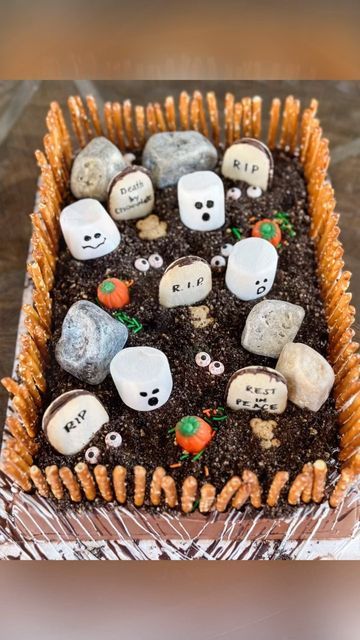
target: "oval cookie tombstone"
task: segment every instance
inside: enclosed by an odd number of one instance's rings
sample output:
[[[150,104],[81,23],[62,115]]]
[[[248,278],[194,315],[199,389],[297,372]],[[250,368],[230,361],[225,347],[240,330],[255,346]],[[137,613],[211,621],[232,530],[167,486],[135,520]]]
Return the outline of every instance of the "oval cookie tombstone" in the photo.
[[[108,209],[111,215],[114,220],[125,220],[136,219],[144,217],[151,213],[154,205],[154,191],[152,182],[149,174],[147,170],[141,167],[136,166],[132,166],[125,169],[114,177],[109,187],[108,198]]]
[[[42,423],[42,427],[46,437],[53,448],[60,453],[66,455],[74,455],[84,448],[101,428],[105,424],[109,421],[109,417],[104,407],[94,394],[84,390],[78,389],[63,393],[51,403],[45,412]]]
[[[243,138],[229,147],[224,154],[222,166],[222,174],[226,177],[235,180],[243,181],[250,185],[256,186],[266,191],[271,185],[273,174],[273,160],[271,152],[266,145],[258,140],[250,138]]]
[[[249,366],[235,372],[230,379],[226,391],[226,403],[234,412],[243,409],[253,411],[265,411],[269,413],[282,413],[286,410],[288,392],[285,378],[277,371],[269,367],[253,366]]]
[[[207,297],[212,288],[212,275],[210,266],[204,259],[194,256],[187,256],[178,259],[169,265],[164,274],[160,282],[159,291],[159,301],[162,306],[170,308],[178,306],[182,306],[193,305]]]

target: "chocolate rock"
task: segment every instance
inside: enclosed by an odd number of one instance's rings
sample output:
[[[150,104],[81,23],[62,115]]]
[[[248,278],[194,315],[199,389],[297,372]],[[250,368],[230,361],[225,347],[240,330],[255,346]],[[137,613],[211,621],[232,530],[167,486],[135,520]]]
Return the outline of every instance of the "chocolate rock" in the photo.
[[[93,139],[83,148],[75,158],[71,172],[70,184],[73,195],[77,198],[93,198],[102,201],[106,201],[108,188],[111,179],[119,172],[127,166],[122,154],[116,146],[104,137],[100,136]]]
[[[334,373],[330,365],[323,356],[306,344],[290,342],[284,346],[276,366],[276,370],[278,371],[286,378],[289,392],[289,399],[295,404],[301,408],[305,408],[315,412],[318,411],[327,399],[334,383],[335,378]]]
[[[187,256],[178,259],[169,265],[161,279],[159,287],[159,301],[162,306],[170,308],[180,306],[184,306],[193,305],[207,297],[212,288],[212,276],[211,269],[208,263],[201,258],[194,256]]]
[[[243,409],[253,411],[265,411],[269,413],[280,414],[285,411],[287,404],[287,398],[288,394],[286,380],[279,372],[269,367],[255,366],[249,366],[235,372],[230,379],[226,392],[226,403],[232,410],[237,411]]]
[[[108,209],[114,220],[126,220],[142,218],[150,214],[154,206],[154,191],[151,179],[147,171],[142,167],[132,166],[125,169],[113,178],[109,187],[108,204]]]
[[[273,173],[273,160],[271,152],[265,144],[256,139],[248,138],[243,138],[229,147],[224,154],[222,166],[222,175],[233,180],[240,180],[266,191],[271,184]]]
[[[101,428],[105,424],[109,421],[109,417],[104,407],[94,394],[84,390],[79,389],[67,392],[55,399],[49,406],[44,414],[42,422],[42,428],[47,439],[53,448],[60,453],[66,455],[74,455],[80,451],[90,442],[93,437]]]
[[[264,239],[251,237],[241,240],[235,244],[229,256],[225,278],[226,287],[241,300],[247,301],[262,297],[269,292],[273,284],[276,273],[278,259],[278,255],[276,250],[271,243]]]
[[[143,346],[127,348],[117,354],[112,361],[110,367],[111,375],[122,401],[131,408],[138,411],[151,411],[164,405],[169,399],[173,384],[172,376],[168,360],[165,354],[156,348]]]
[[[198,171],[182,176],[179,180],[177,189],[180,215],[181,220],[184,225],[193,230],[206,231],[211,231],[219,228],[223,226],[225,222],[225,204],[224,187],[222,181],[217,174],[211,171]]]
[[[60,215],[60,225],[68,248],[73,257],[78,260],[88,260],[98,258],[106,255],[116,249],[120,242],[121,238],[118,228],[101,204],[95,199],[86,198],[75,202],[63,209]]]
[[[246,323],[242,334],[241,341],[242,346],[251,353],[276,358],[280,355],[281,351],[285,344],[294,340],[303,320],[305,313],[304,309],[300,306],[281,300],[265,300],[256,304],[247,316]]]
[[[111,360],[124,346],[128,337],[128,331],[124,324],[116,320],[92,302],[82,300],[73,304],[68,311],[63,322],[61,337],[56,346],[55,356],[60,366],[70,374],[86,383],[94,385],[101,383],[109,373]]]
[[[147,142],[144,149],[142,159],[142,163],[146,168],[150,170],[153,180],[157,186],[161,188],[172,185],[177,183],[180,177],[193,171],[206,170],[210,170],[214,168],[217,162],[217,151],[213,144],[204,136],[198,132],[194,131],[178,131],[174,132],[169,132],[157,133],[151,136]]]

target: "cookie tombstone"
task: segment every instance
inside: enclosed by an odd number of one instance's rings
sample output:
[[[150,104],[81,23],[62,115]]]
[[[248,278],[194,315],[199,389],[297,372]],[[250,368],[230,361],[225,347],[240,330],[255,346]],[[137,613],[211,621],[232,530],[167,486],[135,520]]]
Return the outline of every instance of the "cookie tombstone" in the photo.
[[[111,215],[114,220],[125,220],[136,219],[144,217],[151,213],[154,205],[154,191],[152,182],[149,174],[146,169],[134,165],[125,169],[114,177],[109,187],[108,200],[108,209]]]
[[[177,259],[169,265],[160,281],[159,290],[159,301],[162,306],[169,308],[180,306],[184,306],[193,305],[207,297],[212,288],[212,275],[210,266],[204,259],[194,256],[188,256]]]
[[[273,160],[271,152],[265,144],[256,139],[248,138],[243,138],[229,147],[224,154],[222,166],[222,174],[226,177],[236,181],[243,181],[250,185],[259,187],[265,192],[271,185],[273,174]]]
[[[228,289],[240,299],[246,301],[257,299],[267,294],[270,290],[273,284],[276,273],[278,257],[277,251],[271,243],[264,239],[251,237],[240,241],[235,244],[229,256],[225,278],[225,282]]]
[[[150,411],[159,408],[167,402],[171,394],[173,383],[172,376],[168,360],[165,354],[158,349],[146,346],[130,347],[118,353],[113,359],[110,366],[110,372],[118,392],[124,404],[137,411]]]
[[[223,226],[225,222],[225,202],[224,187],[222,181],[217,174],[211,171],[198,171],[182,176],[179,180],[177,189],[180,215],[181,220],[184,225],[193,230],[204,231],[211,231],[219,228]]]
[[[90,198],[86,198],[75,202],[64,208],[60,215],[60,224],[64,238],[70,252],[74,258],[81,261],[94,259],[107,255],[116,249],[120,243],[121,237],[118,228],[105,209],[97,200]]]
[[[283,375],[274,369],[268,367],[256,366],[249,366],[235,372],[230,379],[226,391],[226,402],[228,407],[235,411],[243,409],[253,411],[264,411],[279,414],[284,412],[286,408],[288,394],[286,381]]]
[[[42,422],[42,428],[47,439],[53,448],[58,452],[64,455],[74,455],[80,451],[90,442],[93,437],[101,428],[105,424],[109,421],[109,417],[104,407],[95,395],[85,390],[77,389],[65,393],[54,400],[45,411]]]

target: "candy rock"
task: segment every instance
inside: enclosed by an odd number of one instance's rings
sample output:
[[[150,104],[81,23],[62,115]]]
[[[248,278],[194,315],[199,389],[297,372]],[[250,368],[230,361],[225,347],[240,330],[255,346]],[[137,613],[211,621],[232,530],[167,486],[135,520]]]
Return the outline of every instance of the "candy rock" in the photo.
[[[334,373],[330,365],[322,355],[307,345],[302,343],[290,343],[284,346],[276,366],[276,370],[278,371],[286,378],[289,392],[289,399],[300,408],[304,408],[317,412],[327,399],[334,383],[335,378]]]
[[[60,215],[60,224],[64,238],[70,252],[75,259],[80,260],[88,260],[98,258],[108,254],[115,250],[119,245],[121,238],[118,228],[101,204],[95,199],[86,198],[75,202],[63,209]]]
[[[258,140],[250,138],[243,138],[229,147],[224,154],[222,166],[222,175],[233,180],[240,180],[266,191],[271,184],[273,173],[273,160],[271,152],[266,145]]]
[[[284,345],[293,341],[299,330],[305,314],[304,310],[301,306],[280,300],[265,300],[256,304],[251,310],[247,317],[246,322],[241,339],[241,343],[244,348],[252,353],[264,356],[275,358],[279,356]]]
[[[142,164],[149,170],[156,185],[161,188],[176,184],[181,176],[199,170],[210,170],[214,168],[217,162],[217,153],[216,149],[210,141],[204,136],[198,132],[194,131],[177,131],[175,132],[169,132],[157,133],[151,136],[147,142],[144,149],[142,159]]]
[[[151,179],[147,171],[142,167],[132,166],[125,169],[114,177],[111,182],[109,187],[108,202],[108,209],[112,217],[116,220],[126,220],[142,218],[150,214],[154,206],[154,191]]]
[[[211,231],[219,228],[223,226],[225,222],[225,204],[224,187],[222,181],[217,174],[211,171],[197,171],[183,176],[179,179],[178,186],[178,197],[180,217],[184,225],[193,230],[206,231]]]
[[[241,240],[235,244],[228,259],[225,281],[227,288],[240,299],[246,301],[252,300],[266,295],[270,290],[273,284],[275,278],[278,259],[278,255],[276,250],[271,243],[264,239],[251,237]]]
[[[64,393],[53,401],[45,411],[42,422],[42,428],[47,439],[53,448],[60,453],[66,455],[73,455],[79,452],[90,442],[93,437],[101,428],[105,424],[109,421],[109,417],[104,407],[95,395],[85,390],[78,389]]]
[[[71,179],[70,184],[73,195],[77,198],[93,198],[102,201],[106,201],[108,187],[113,176],[126,167],[126,163],[121,153],[116,146],[104,137],[99,136],[93,139],[79,152],[74,161],[71,172]]]
[[[212,276],[211,269],[208,263],[201,258],[194,256],[188,256],[177,259],[169,265],[161,279],[159,287],[159,300],[161,305],[169,308],[179,306],[193,305],[207,297],[212,288]]]
[[[264,411],[279,414],[284,412],[286,408],[288,392],[285,378],[278,372],[272,368],[260,366],[249,366],[235,372],[230,379],[226,391],[226,403],[232,410],[236,411],[242,409],[254,411]]]
[[[159,408],[167,402],[171,394],[173,383],[172,376],[168,360],[165,354],[156,348],[142,346],[127,348],[117,354],[112,361],[110,367],[110,372],[118,392],[124,404],[137,411],[150,411]]]
[[[56,346],[55,356],[60,366],[66,371],[75,377],[89,384],[95,385],[101,383],[109,373],[110,363],[115,354],[123,348],[128,338],[128,331],[124,324],[116,320],[92,302],[82,300],[73,304],[68,311],[63,322],[61,337]]]

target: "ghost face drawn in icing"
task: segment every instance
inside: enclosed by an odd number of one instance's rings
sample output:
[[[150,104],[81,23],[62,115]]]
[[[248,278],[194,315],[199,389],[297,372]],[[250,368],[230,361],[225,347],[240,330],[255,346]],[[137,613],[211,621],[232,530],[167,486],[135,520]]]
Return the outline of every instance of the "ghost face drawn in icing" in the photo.
[[[67,245],[74,258],[78,260],[88,260],[101,257],[113,251],[119,245],[121,237],[117,227],[104,208],[97,200],[88,198],[76,202],[63,209],[60,216],[60,224]]]

